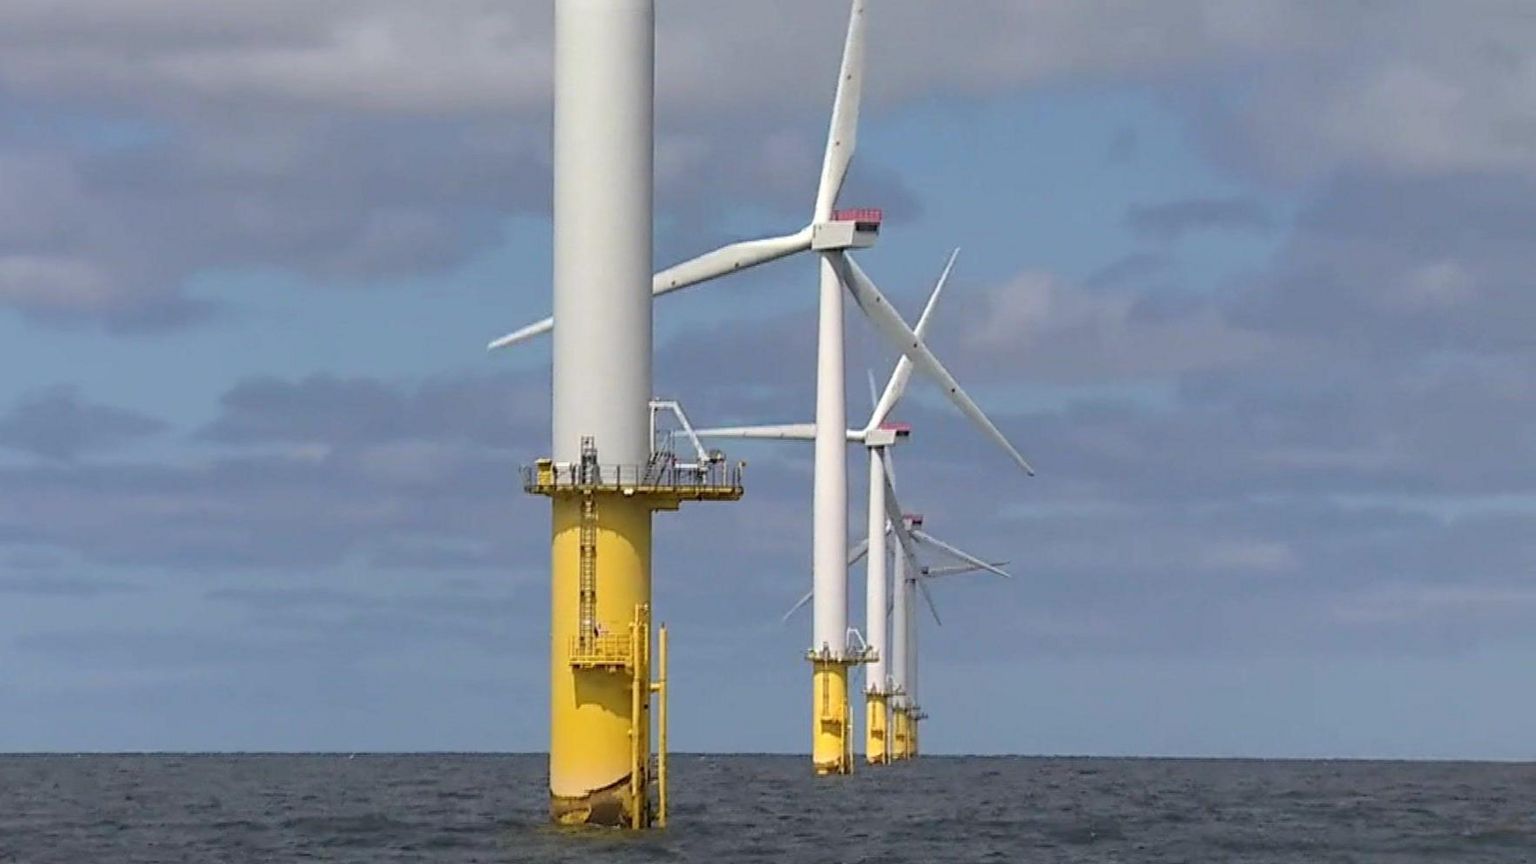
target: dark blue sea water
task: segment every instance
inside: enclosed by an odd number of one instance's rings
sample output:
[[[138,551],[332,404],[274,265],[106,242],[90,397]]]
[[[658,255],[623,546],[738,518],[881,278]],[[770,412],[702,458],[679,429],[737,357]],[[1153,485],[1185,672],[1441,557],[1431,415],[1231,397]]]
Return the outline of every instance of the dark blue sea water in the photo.
[[[40,756],[0,757],[0,861],[9,862],[531,862],[1112,862],[1536,862],[1536,765],[931,757],[835,779],[813,779],[805,757],[676,756],[671,829],[639,835],[606,830],[560,830],[544,825],[544,759],[538,756]]]

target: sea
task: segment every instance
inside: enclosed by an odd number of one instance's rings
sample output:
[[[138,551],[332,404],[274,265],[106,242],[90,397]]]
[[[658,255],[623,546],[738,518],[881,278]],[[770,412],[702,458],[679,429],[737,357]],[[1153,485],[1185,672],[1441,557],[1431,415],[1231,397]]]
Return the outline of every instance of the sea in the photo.
[[[670,827],[637,833],[603,829],[559,829],[545,824],[545,758],[538,755],[335,755],[49,755],[0,757],[0,861],[26,864],[136,862],[689,862],[1207,862],[1536,862],[1536,765],[1433,762],[1284,761],[954,757],[931,756],[838,778],[812,778],[806,756],[673,755]]]

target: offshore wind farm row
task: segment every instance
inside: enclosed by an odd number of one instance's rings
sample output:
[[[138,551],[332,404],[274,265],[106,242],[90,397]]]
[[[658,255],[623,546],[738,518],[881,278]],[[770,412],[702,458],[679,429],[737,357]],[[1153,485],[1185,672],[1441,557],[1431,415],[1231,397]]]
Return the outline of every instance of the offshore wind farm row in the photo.
[[[856,148],[859,108],[865,78],[866,0],[853,0],[816,195],[808,224],[793,233],[733,243],[654,273],[652,265],[655,0],[556,0],[554,148],[554,314],[491,342],[495,350],[553,332],[552,450],[523,471],[525,490],[552,499],[549,790],[551,820],[642,828],[666,824],[666,633],[652,626],[651,514],[694,501],[735,501],[744,495],[742,467],[701,445],[704,439],[758,438],[811,441],[813,448],[811,590],[799,605],[810,604],[811,766],[816,775],[846,775],[854,770],[855,718],[850,680],[864,671],[864,756],[874,766],[917,756],[924,711],[918,697],[917,605],[920,594],[938,623],[928,581],[966,572],[1008,575],[999,565],[928,534],[923,515],[904,509],[896,492],[895,451],[913,432],[893,418],[915,371],[937,384],[946,399],[1025,474],[1034,471],[923,341],[956,260],[952,253],[915,326],[909,325],[851,255],[877,242],[883,215],[878,209],[842,207],[839,198]],[[656,400],[651,378],[653,298],[800,253],[813,253],[819,272],[815,403],[812,423],[695,429],[678,403]],[[844,291],[899,359],[884,388],[862,427],[849,428],[845,379]],[[869,458],[866,538],[849,549],[847,450],[860,444]],[[866,561],[864,630],[849,626],[849,569]],[[692,458],[678,455],[677,434],[658,431],[658,414],[671,415],[692,449]]]

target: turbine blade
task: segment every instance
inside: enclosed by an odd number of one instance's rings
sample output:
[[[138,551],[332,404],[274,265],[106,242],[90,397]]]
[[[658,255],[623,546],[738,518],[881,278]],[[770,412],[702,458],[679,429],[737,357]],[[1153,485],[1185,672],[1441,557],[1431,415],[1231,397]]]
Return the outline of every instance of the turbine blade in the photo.
[[[849,567],[854,565],[864,558],[867,554],[869,545],[869,541],[866,537],[853,547],[850,551],[848,562]]]
[[[554,319],[550,317],[534,323],[494,340],[488,344],[487,350],[491,351],[510,346],[534,337],[552,331],[554,324]]]
[[[653,275],[652,290],[654,298],[731,273],[746,269],[810,249],[811,230],[806,228],[794,234],[737,242],[680,263]],[[490,342],[486,350],[494,350],[514,345],[551,331],[555,323],[552,316],[524,327]]]
[[[929,578],[936,578],[951,575],[956,575],[979,571],[983,568],[968,564],[946,565],[927,568],[925,576]],[[996,567],[1006,566],[1009,562],[1005,561],[991,562]]]
[[[873,429],[884,419],[876,420],[875,415],[879,409],[879,397],[875,380],[873,370],[867,370],[867,376],[870,400],[872,411],[871,419],[866,428]]]
[[[652,296],[659,296],[810,249],[811,243],[811,229],[806,228],[794,234],[737,242],[674,265],[653,275]]]
[[[937,610],[936,605],[930,592],[924,580],[918,579],[916,583],[937,625],[942,626],[942,621]]]
[[[787,623],[794,613],[811,601],[814,595],[814,590],[806,592],[781,618],[781,623]]]
[[[910,533],[918,540],[933,545],[953,557],[968,564],[977,569],[985,570],[1005,578],[1012,578],[1009,573],[987,562],[934,537],[922,529],[914,528]]]
[[[915,367],[936,380],[940,384],[949,400],[1030,475],[1034,474],[1032,467],[987,417],[920,338],[906,324],[891,306],[889,302],[853,259],[839,251],[827,253],[860,308],[882,334],[910,359]]]
[[[913,568],[916,568],[916,550],[905,524],[902,512],[889,472],[885,477],[886,490],[885,499],[886,515],[891,527],[892,533],[898,540],[902,553],[906,555]]]
[[[960,251],[958,246],[951,253],[928,299],[916,325],[915,332],[919,337],[924,336],[930,324],[932,315],[942,292],[947,283]]]
[[[864,73],[865,0],[853,0],[849,24],[829,128],[827,143],[812,222],[822,222],[828,220],[843,184],[856,147],[858,117]]]
[[[904,353],[899,360],[874,411],[869,426],[873,428],[884,422],[902,397],[909,382],[913,363]],[[914,331],[915,336],[922,339],[925,335],[938,300],[947,282],[960,250],[957,246],[951,253],[924,308]]]
[[[781,622],[786,623],[801,608],[811,601],[814,596],[814,588],[805,594],[783,615]],[[851,549],[848,560],[849,566],[854,565],[867,554],[869,540],[865,539]]]
[[[815,434],[814,424],[782,424],[746,427],[720,427],[695,430],[695,435],[700,438],[729,438],[785,440],[814,440]]]

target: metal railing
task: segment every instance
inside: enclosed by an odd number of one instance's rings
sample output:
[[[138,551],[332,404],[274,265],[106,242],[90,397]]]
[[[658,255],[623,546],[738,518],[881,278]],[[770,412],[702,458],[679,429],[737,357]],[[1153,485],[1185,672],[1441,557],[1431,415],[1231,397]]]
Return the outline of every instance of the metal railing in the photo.
[[[631,633],[627,629],[620,633],[594,633],[584,636],[574,636],[569,638],[568,655],[573,666],[586,668],[622,668],[631,666],[635,662]]]
[[[531,492],[559,489],[624,492],[633,489],[651,489],[711,492],[729,492],[742,490],[744,464],[716,462],[700,465],[684,464],[669,460],[663,460],[644,465],[627,465],[567,463],[542,461],[532,466],[523,466],[520,471],[524,489]]]

